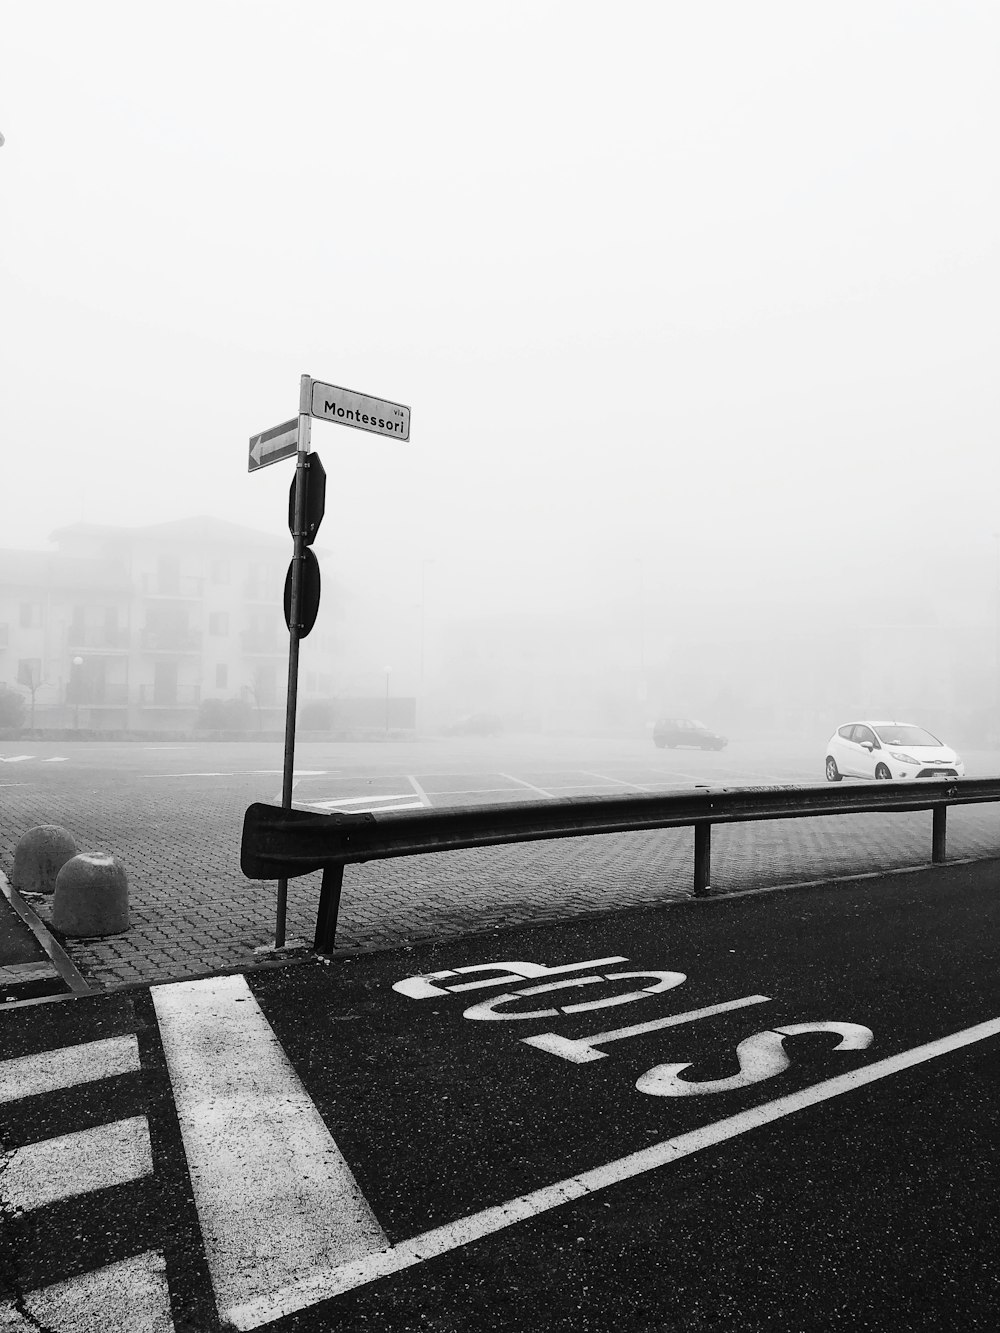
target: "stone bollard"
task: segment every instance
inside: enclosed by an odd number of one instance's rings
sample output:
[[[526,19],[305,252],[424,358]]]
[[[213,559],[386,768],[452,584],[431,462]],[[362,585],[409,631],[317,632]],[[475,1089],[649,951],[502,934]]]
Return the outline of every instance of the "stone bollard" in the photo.
[[[63,934],[73,937],[119,934],[129,930],[128,885],[125,870],[120,861],[109,853],[86,852],[75,855],[63,865],[57,876],[51,914],[51,925]]]
[[[30,828],[20,839],[15,850],[11,878],[12,886],[19,891],[49,894],[53,893],[58,873],[62,867],[77,851],[76,843],[71,834],[60,826],[50,824]]]

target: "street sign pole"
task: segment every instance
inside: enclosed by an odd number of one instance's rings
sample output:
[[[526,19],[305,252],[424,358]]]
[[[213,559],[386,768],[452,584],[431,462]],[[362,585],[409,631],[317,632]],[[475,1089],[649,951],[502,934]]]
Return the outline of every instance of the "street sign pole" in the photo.
[[[300,380],[300,397],[298,421],[298,447],[295,480],[295,517],[293,534],[293,557],[291,575],[289,629],[289,648],[282,795],[281,808],[290,810],[293,786],[294,752],[300,631],[302,627],[302,573],[306,550],[306,474],[310,444],[312,379],[304,373]],[[277,881],[275,948],[284,948],[287,902],[287,878]]]

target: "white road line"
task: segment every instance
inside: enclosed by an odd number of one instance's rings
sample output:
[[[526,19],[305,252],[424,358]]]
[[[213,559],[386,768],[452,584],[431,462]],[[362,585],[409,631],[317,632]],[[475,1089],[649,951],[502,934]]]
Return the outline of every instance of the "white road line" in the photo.
[[[554,799],[552,792],[541,788],[533,784],[509,774],[505,773],[498,773],[500,777],[536,792],[548,799]]]
[[[372,813],[385,810],[420,809],[425,808],[422,802],[412,800],[412,793],[407,793],[383,797],[373,796],[358,798],[348,798],[319,801],[309,801],[299,798],[297,804],[332,812],[339,810],[345,806],[356,806],[356,808],[343,813]],[[387,806],[385,802],[398,802]]]
[[[320,776],[327,775],[332,772],[339,772],[339,770],[301,770],[295,769],[292,776],[296,778],[307,776]],[[284,770],[249,770],[250,774],[255,775],[283,775]]]
[[[453,1250],[567,1203],[665,1166],[801,1110],[852,1091],[939,1056],[1000,1034],[1000,1017],[865,1066],[654,1145],[424,1233],[381,1252],[357,1259],[238,1307],[229,1308],[224,1314],[239,1331],[250,1329]]]
[[[388,1248],[388,1242],[315,1105],[311,1101],[242,975],[155,986],[152,991],[210,1271],[220,1313],[230,1307],[269,1302],[273,1291],[310,1284],[331,1269]]]
[[[586,770],[580,770],[584,775],[601,779],[605,783],[623,786],[631,790],[648,790],[648,787],[643,784],[635,783],[617,779],[607,775]]]
[[[11,1152],[0,1182],[0,1194],[8,1207],[30,1210],[63,1199],[110,1187],[152,1174],[152,1162],[147,1122],[145,1116],[137,1116],[86,1130],[22,1146]]]
[[[183,773],[171,773],[149,774],[151,778],[182,778],[197,777],[220,776],[234,776],[235,774],[231,772],[187,772]]]
[[[407,780],[411,785],[423,806],[427,807],[431,807],[432,803],[426,792],[414,775],[407,775]]]
[[[0,1065],[0,1104],[126,1073],[141,1070],[136,1035],[129,1034],[4,1060]]]
[[[490,794],[499,793],[510,793],[513,789],[509,786],[504,787],[476,788],[434,789],[433,796]]]
[[[0,1328],[16,1333],[36,1333],[40,1329],[58,1329],[62,1333],[95,1333],[99,1330],[113,1329],[118,1333],[173,1333],[174,1325],[162,1251],[153,1250],[23,1295],[23,1316],[12,1301],[0,1305]]]
[[[50,757],[42,761],[47,763],[52,762],[66,762],[68,761],[67,757],[60,756]]]
[[[0,756],[0,762],[9,763],[15,763],[29,760],[35,757],[35,756],[28,754],[26,755],[4,756]]]
[[[411,799],[412,793],[406,792],[381,795],[373,794],[357,797],[331,798],[324,801],[314,801],[309,804],[322,805],[347,805],[358,804],[365,805],[375,801],[407,800]]]
[[[650,1033],[669,1027],[685,1024],[733,1010],[769,1001],[770,997],[758,994],[727,1002],[723,1002],[702,1008],[597,1034],[580,1039],[567,1038],[555,1033],[544,1033],[521,1039],[523,1043],[577,1063],[584,1063],[605,1058],[605,1053],[592,1049],[596,1046]],[[449,987],[454,991],[461,987]]]

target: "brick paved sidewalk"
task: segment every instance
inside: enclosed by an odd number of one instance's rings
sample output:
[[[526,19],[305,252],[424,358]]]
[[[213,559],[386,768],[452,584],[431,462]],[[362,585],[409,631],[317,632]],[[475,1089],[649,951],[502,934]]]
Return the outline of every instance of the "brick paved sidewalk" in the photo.
[[[82,792],[78,785],[59,793],[30,786],[5,788],[0,834],[0,867],[9,873],[17,840],[25,830],[39,823],[60,823],[73,834],[80,849],[112,851],[125,865],[130,881],[131,929],[120,936],[72,940],[59,937],[74,964],[95,988],[253,965],[274,939],[275,884],[244,879],[238,865],[244,809],[260,796],[259,785],[236,777],[230,783],[193,792],[146,785],[126,792],[109,780]],[[346,868],[337,945],[347,948],[396,946],[415,940],[687,897],[691,885],[693,834],[691,828],[530,843],[376,862]],[[713,890],[723,892],[925,865],[930,859],[930,812],[848,816],[717,826],[713,832]],[[949,859],[1000,857],[1000,820],[996,806],[953,808],[948,821]],[[319,873],[290,881],[286,937],[312,943],[319,894]],[[31,900],[40,917],[47,920],[49,900]]]

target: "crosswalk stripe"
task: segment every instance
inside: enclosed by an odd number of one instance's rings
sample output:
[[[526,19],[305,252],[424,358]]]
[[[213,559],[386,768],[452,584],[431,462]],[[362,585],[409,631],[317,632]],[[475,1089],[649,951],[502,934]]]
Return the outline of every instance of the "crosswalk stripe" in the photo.
[[[223,1316],[230,1307],[268,1300],[275,1290],[311,1281],[330,1269],[390,1247],[342,1154],[241,975],[153,986],[152,994],[217,1303]]]
[[[38,1329],[58,1329],[62,1333],[106,1333],[109,1328],[118,1333],[173,1333],[174,1327],[162,1251],[153,1250],[24,1294],[21,1303],[24,1313],[11,1301],[0,1304],[0,1328],[11,1333],[38,1333]]]
[[[22,1146],[11,1152],[0,1180],[0,1195],[7,1207],[26,1211],[78,1195],[124,1183],[152,1174],[152,1160],[147,1121],[143,1115]]]
[[[134,1033],[5,1060],[0,1065],[0,1104],[126,1073],[139,1071],[140,1064],[137,1040]]]

